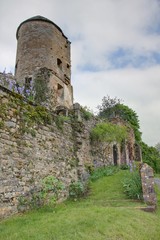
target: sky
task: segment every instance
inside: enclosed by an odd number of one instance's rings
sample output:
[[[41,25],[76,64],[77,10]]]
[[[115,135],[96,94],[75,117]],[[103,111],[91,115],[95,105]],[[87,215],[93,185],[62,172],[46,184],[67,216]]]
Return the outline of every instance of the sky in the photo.
[[[108,95],[112,98],[116,97],[123,100],[123,103],[133,109],[139,117],[143,141],[150,146],[155,146],[160,140],[160,0],[59,0],[0,0],[0,72],[14,72],[16,53],[16,30],[20,23],[29,18],[38,15],[44,16],[58,25],[71,42],[72,82],[74,93],[74,102],[79,102],[82,106],[86,106],[96,112],[98,107],[102,102],[102,98]]]

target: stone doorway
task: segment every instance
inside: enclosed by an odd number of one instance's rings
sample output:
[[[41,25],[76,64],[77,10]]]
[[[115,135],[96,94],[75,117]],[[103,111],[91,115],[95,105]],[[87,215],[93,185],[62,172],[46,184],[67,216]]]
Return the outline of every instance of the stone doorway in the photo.
[[[118,149],[116,145],[113,145],[113,160],[115,167],[117,165],[118,159]]]

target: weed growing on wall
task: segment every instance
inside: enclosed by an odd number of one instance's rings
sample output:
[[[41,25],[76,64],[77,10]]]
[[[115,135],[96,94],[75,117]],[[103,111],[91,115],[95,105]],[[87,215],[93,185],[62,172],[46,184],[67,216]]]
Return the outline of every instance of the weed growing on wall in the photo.
[[[66,116],[61,115],[55,116],[54,120],[55,119],[56,126],[61,130],[63,130],[63,128],[64,122],[70,120],[70,118]]]
[[[81,110],[82,117],[86,120],[90,120],[94,115],[89,108],[85,107],[82,107]]]
[[[49,176],[45,177],[42,181],[42,189],[40,195],[43,200],[44,204],[49,204],[54,205],[58,199],[59,195],[62,190],[64,190],[64,186],[62,182],[53,176]]]
[[[43,205],[49,205],[54,206],[56,203],[62,190],[64,190],[64,186],[62,182],[53,176],[46,176],[42,181],[41,185],[41,189],[39,192],[35,192],[33,191],[29,193],[28,193],[24,196],[20,196],[18,200],[18,210],[19,212],[23,212],[30,209],[36,209]]]

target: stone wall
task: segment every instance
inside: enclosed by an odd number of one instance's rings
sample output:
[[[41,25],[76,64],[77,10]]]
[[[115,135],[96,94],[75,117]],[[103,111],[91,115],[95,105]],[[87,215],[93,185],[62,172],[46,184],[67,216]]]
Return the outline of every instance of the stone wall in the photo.
[[[65,188],[60,195],[61,200],[67,198],[69,193],[69,186],[72,181],[80,180],[85,182],[89,174],[89,170],[93,167],[105,166],[109,164],[118,164],[127,163],[124,158],[128,159],[129,153],[129,147],[134,141],[128,143],[123,147],[115,142],[109,145],[100,143],[90,143],[90,130],[100,121],[94,117],[87,121],[82,116],[78,116],[77,108],[69,111],[69,118],[49,112],[45,107],[37,105],[33,105],[33,103],[29,102],[20,95],[0,86],[0,217],[4,217],[12,214],[18,212],[20,199],[31,198],[41,191],[42,180],[48,176],[53,176],[63,182]],[[115,162],[114,155],[115,149],[117,153],[117,162]]]
[[[0,87],[0,165],[0,209],[1,217],[9,215],[18,211],[17,207],[19,203],[19,199],[22,195],[24,197],[40,190],[42,179],[47,176],[54,176],[63,182],[65,188],[61,195],[62,199],[68,197],[68,188],[72,180],[77,182],[78,178],[84,179],[87,175],[85,168],[86,162],[92,165],[92,160],[89,133],[90,129],[94,124],[94,120],[89,123],[86,121],[82,122],[72,121],[66,118],[63,124],[63,117],[61,116],[50,115],[38,106],[33,106],[25,101],[20,95],[13,93],[2,87]],[[43,119],[39,119],[39,115],[37,115],[36,111],[43,115]]]
[[[142,187],[143,193],[143,197],[144,201],[147,205],[156,206],[157,202],[156,195],[154,187],[155,187],[154,184],[155,184],[154,181],[154,175],[153,170],[148,164],[144,163],[143,165],[142,163],[142,166],[140,170],[141,175]]]

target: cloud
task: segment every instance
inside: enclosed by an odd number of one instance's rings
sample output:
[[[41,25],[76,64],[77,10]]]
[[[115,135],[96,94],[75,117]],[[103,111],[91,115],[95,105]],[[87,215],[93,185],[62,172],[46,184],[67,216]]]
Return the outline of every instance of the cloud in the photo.
[[[79,102],[83,105],[87,105],[95,109],[96,106],[101,103],[102,97],[108,94],[112,97],[116,96],[123,99],[125,104],[127,104],[137,112],[139,116],[144,139],[147,143],[153,145],[159,141],[159,130],[160,115],[158,110],[160,107],[160,98],[159,94],[160,82],[160,13],[160,0],[136,0],[132,1],[124,0],[83,0],[79,1],[71,0],[30,0],[26,1],[22,0],[1,0],[0,17],[0,29],[1,33],[0,42],[0,72],[6,67],[8,71],[13,71],[15,63],[16,47],[16,40],[15,36],[18,25],[26,19],[36,15],[41,15],[47,17],[57,24],[71,41],[72,69],[72,81],[74,88],[74,93],[75,101]]]

